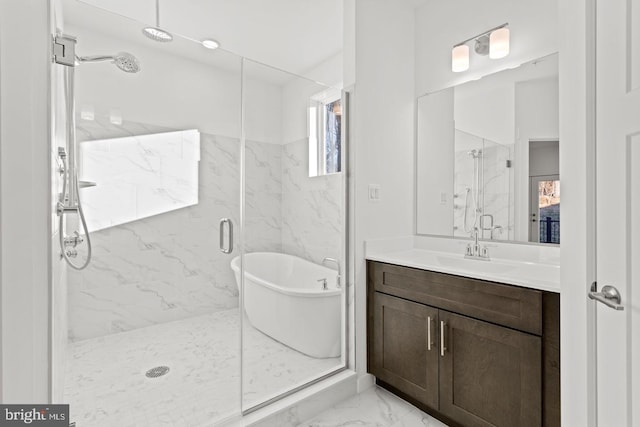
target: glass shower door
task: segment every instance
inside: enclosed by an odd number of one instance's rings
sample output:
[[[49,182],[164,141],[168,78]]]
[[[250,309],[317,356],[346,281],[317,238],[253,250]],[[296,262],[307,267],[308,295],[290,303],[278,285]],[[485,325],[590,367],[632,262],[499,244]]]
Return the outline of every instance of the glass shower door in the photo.
[[[340,90],[322,85],[245,59],[243,68],[244,148],[243,222],[244,238],[242,301],[243,312],[242,345],[243,366],[242,397],[243,411],[255,408],[304,386],[344,367],[346,361],[344,348],[345,326],[345,181],[345,157],[342,145],[342,102]]]
[[[55,325],[67,335],[65,372],[56,385],[63,402],[70,404],[71,420],[81,426],[150,425],[205,425],[239,413],[241,379],[239,290],[230,262],[240,251],[241,113],[241,58],[222,50],[209,51],[194,41],[175,34],[172,43],[159,43],[145,38],[140,30],[147,25],[77,1],[62,1],[64,21],[57,23],[61,32],[76,37],[75,94],[79,193],[91,238],[93,256],[86,270],[66,269],[66,303],[56,307],[56,311],[66,310],[65,323]],[[140,72],[125,73],[114,60],[96,61],[94,55],[112,55],[127,52],[139,60]],[[84,242],[76,247],[78,261],[85,258],[87,237],[78,227],[74,214],[65,216],[64,234],[72,239],[77,229]],[[56,99],[56,111],[64,111],[64,99]],[[53,64],[58,74],[65,65]],[[232,242],[230,224],[236,227]],[[65,146],[64,137],[54,143]]]

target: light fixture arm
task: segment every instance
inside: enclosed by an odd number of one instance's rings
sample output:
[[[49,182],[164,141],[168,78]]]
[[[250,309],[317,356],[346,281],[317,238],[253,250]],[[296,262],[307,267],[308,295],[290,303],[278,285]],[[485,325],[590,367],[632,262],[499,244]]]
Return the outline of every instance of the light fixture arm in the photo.
[[[486,31],[478,34],[463,41],[454,45],[454,48],[465,44],[471,41],[483,36],[488,35],[494,31],[503,28],[507,27],[509,25],[508,22],[503,24]]]
[[[159,24],[160,18],[159,5],[159,1],[161,0],[157,0],[155,1],[156,9],[156,27],[160,28],[160,22]]]

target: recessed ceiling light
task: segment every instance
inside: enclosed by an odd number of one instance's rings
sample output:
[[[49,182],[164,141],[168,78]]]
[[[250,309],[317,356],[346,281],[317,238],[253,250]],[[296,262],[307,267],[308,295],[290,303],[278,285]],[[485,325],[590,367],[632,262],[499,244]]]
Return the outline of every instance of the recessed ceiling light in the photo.
[[[204,47],[210,49],[217,49],[220,45],[217,41],[210,39],[206,39],[201,42]]]

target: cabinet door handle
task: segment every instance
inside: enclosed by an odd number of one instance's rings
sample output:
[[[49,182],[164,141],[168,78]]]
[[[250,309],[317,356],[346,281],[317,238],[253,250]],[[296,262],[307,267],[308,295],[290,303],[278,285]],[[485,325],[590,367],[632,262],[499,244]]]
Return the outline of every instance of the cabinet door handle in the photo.
[[[441,356],[444,357],[446,349],[445,344],[445,329],[446,325],[444,321],[440,321],[440,326],[441,350]]]
[[[432,322],[431,316],[428,316],[427,319],[427,328],[428,326],[427,335],[427,339],[428,341],[427,346],[427,350],[430,351],[431,351],[432,345],[432,338],[431,334]]]

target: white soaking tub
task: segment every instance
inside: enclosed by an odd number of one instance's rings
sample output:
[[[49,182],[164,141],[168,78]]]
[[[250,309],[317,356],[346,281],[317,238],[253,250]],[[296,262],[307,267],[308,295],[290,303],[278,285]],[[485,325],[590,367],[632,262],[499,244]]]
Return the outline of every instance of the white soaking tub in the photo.
[[[325,267],[291,255],[267,252],[255,252],[244,255],[245,272],[244,293],[244,306],[247,317],[254,327],[278,341],[307,355],[318,358],[340,357],[341,351],[341,301],[342,289],[336,286],[337,271]],[[240,255],[231,261],[231,267],[234,272],[238,289],[241,285],[240,270]],[[320,279],[327,279],[328,289],[324,289]]]

